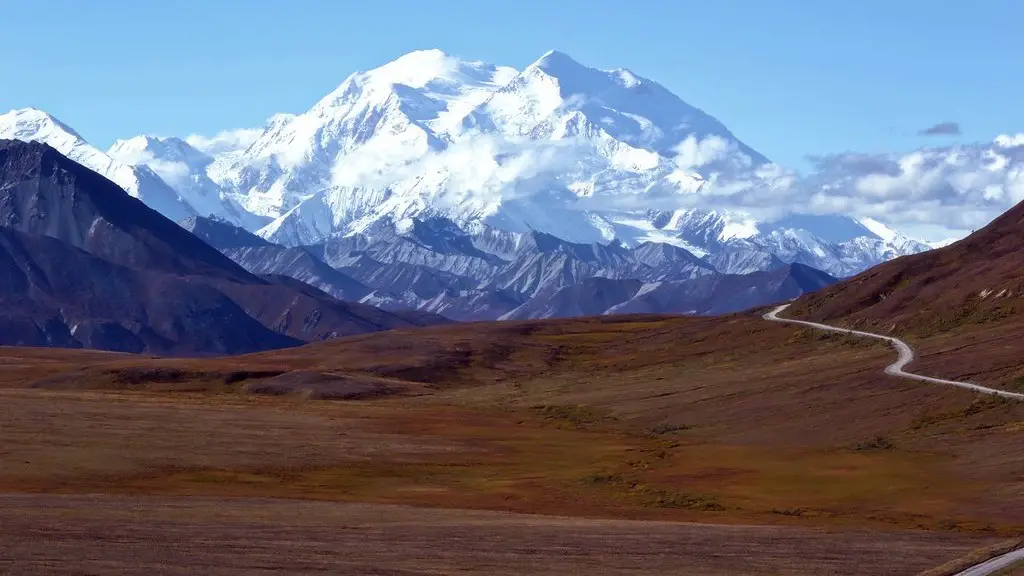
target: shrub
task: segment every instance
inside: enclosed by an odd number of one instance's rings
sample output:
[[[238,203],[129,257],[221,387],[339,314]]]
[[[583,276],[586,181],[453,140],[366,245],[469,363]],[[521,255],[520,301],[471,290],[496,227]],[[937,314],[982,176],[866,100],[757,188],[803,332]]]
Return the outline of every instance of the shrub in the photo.
[[[786,516],[800,517],[804,515],[805,511],[801,508],[794,508],[784,509],[774,508],[770,511],[774,514]]]
[[[851,447],[852,450],[859,451],[882,450],[891,450],[894,446],[892,442],[888,437],[879,435],[872,438],[854,443]]]
[[[566,423],[573,427],[581,427],[611,418],[600,413],[593,408],[585,405],[540,405],[533,407],[533,410],[547,420],[558,421]]]
[[[649,432],[654,435],[664,435],[687,430],[692,427],[684,424],[661,423],[649,428]]]

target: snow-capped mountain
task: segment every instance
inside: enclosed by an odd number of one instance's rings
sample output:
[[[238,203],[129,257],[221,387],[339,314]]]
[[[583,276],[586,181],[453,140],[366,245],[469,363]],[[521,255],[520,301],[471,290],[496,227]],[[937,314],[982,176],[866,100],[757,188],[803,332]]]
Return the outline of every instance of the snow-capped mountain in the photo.
[[[241,156],[217,163],[210,172],[213,178],[235,194],[237,200],[253,213],[277,218],[317,192],[330,191],[339,199],[332,204],[335,221],[349,223],[388,199],[378,182],[391,171],[433,152],[445,149],[451,139],[446,135],[471,110],[515,75],[516,70],[475,62],[464,62],[436,50],[413,52],[372,71],[353,74],[304,114],[275,116],[260,135]]]
[[[683,208],[680,198],[703,187],[707,175],[720,171],[741,171],[768,162],[763,156],[739,140],[720,121],[691,106],[655,82],[623,69],[604,71],[587,67],[554,50],[519,72],[506,67],[462,61],[436,50],[410,53],[375,70],[354,74],[306,113],[275,117],[247,150],[211,167],[211,174],[241,204],[275,220],[258,232],[272,242],[295,246],[318,243],[333,235],[364,234],[386,222],[399,226],[413,218],[445,216],[467,231],[499,230],[518,235],[537,229],[573,242],[668,243],[714,259],[725,272],[741,273],[767,269],[779,262],[802,262],[844,277],[885,259],[926,249],[923,245],[878,233],[845,215],[794,216],[773,224],[760,223],[744,213]]]
[[[583,136],[601,141],[601,152],[608,156],[621,156],[616,160],[624,166],[657,164],[661,158],[674,156],[680,143],[691,137],[701,141],[712,136],[734,143],[756,164],[767,162],[764,157],[738,140],[716,119],[684,102],[659,84],[641,77],[626,69],[598,70],[580,64],[564,53],[552,50],[530,65],[468,114],[462,121],[462,130],[477,128],[487,132],[499,132],[509,135],[558,140],[574,136]]]
[[[369,242],[419,221],[441,216],[472,237],[482,252],[510,260],[521,237],[537,230],[573,243],[670,244],[703,259],[722,273],[747,273],[796,261],[838,276],[848,276],[886,259],[929,248],[884,228],[839,215],[797,215],[773,223],[758,220],[741,209],[701,208],[699,192],[723,174],[750,175],[768,160],[734,135],[717,119],[690,105],[659,84],[625,69],[599,70],[582,65],[564,53],[552,50],[522,70],[457,58],[435,49],[411,52],[374,70],[354,73],[304,113],[273,115],[261,129],[238,130],[200,146],[200,139],[138,137],[118,142],[104,155],[61,124],[61,130],[21,129],[28,138],[46,138],[177,221],[189,213],[216,217],[238,224],[274,243],[292,247],[320,244],[339,237],[358,236]],[[61,147],[62,138],[76,143]]]
[[[43,142],[49,145],[65,156],[103,176],[170,219],[177,221],[195,213],[195,209],[186,201],[154,171],[143,165],[119,161],[89,144],[75,131],[49,114],[33,108],[25,108],[0,115],[0,139]]]
[[[239,189],[239,201],[262,214],[279,217],[259,233],[276,242],[309,243],[332,233],[360,232],[382,219],[396,221],[430,214],[447,216],[463,227],[478,223],[518,233],[536,228],[576,242],[647,239],[651,226],[634,212],[659,195],[693,192],[704,182],[696,168],[765,162],[763,157],[735,138],[720,122],[676,97],[659,85],[625,70],[601,71],[582,66],[563,53],[552,51],[521,71],[459,60],[435,50],[411,53],[378,69],[353,75],[308,112],[272,123],[250,148],[228,165],[219,166],[214,179]],[[685,155],[692,166],[678,166],[678,145],[712,138],[721,149]]]

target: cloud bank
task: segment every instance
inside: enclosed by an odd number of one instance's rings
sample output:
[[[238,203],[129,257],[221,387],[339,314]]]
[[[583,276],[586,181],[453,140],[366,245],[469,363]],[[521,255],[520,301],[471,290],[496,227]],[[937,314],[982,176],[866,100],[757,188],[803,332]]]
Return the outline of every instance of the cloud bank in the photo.
[[[577,210],[668,210],[687,208],[741,212],[769,222],[793,214],[838,214],[874,219],[926,241],[960,237],[981,226],[1024,199],[1024,134],[1000,136],[991,142],[919,149],[908,153],[844,153],[811,158],[811,170],[801,173],[773,164],[758,165],[720,137],[689,138],[675,148],[676,157],[664,160],[655,170],[631,170],[615,166],[613,161],[595,165],[594,143],[571,139],[557,141],[510,138],[480,134],[441,150],[422,149],[396,161],[393,150],[363,149],[346,155],[335,168],[334,186],[384,187],[409,182],[444,193],[427,201],[472,206],[478,208],[545,195],[571,196],[570,203]]]
[[[904,154],[888,153],[877,154],[847,153],[812,158],[812,169],[803,175],[769,163],[746,172],[712,174],[690,204],[717,209],[742,209],[769,218],[786,213],[841,214],[878,220],[914,235],[915,231],[927,240],[961,236],[983,226],[1024,199],[1024,134],[999,136],[991,143],[925,148]]]

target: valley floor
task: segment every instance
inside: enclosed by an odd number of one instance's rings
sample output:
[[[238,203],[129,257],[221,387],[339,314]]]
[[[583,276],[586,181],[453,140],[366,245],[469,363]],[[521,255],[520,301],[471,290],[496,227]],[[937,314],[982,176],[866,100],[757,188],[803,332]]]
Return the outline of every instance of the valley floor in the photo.
[[[1024,532],[1024,404],[887,377],[881,371],[893,358],[887,345],[766,322],[751,314],[716,319],[639,317],[453,326],[375,334],[264,354],[220,359],[171,360],[78,351],[0,348],[0,572],[45,573],[69,558],[91,573],[146,573],[135,565],[216,574],[312,571],[327,564],[354,574],[478,573],[483,574],[589,573],[768,574],[912,574]],[[954,342],[923,343],[922,373],[950,364]],[[1012,373],[1014,359],[1006,354],[1003,367],[990,373]],[[354,397],[343,401],[313,400],[332,393]],[[942,364],[928,354],[945,345]]]
[[[23,575],[49,574],[73,564],[81,574],[206,574],[214,576],[302,573],[397,576],[458,573],[487,575],[640,574],[763,575],[774,574],[910,575],[993,541],[954,533],[849,531],[837,532],[790,528],[580,519],[378,505],[273,500],[96,496],[0,495],[0,571]]]

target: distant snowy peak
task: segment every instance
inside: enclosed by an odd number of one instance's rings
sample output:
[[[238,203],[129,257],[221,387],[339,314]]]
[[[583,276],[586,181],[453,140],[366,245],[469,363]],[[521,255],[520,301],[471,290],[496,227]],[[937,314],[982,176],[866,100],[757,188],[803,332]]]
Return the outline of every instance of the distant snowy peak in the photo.
[[[458,59],[437,50],[425,50],[411,53],[373,70],[352,74],[336,89],[316,103],[309,111],[296,115],[274,117],[244,152],[213,164],[208,172],[212,179],[233,192],[233,198],[251,212],[277,218],[312,196],[339,186],[366,188],[365,182],[381,178],[432,152],[444,149],[452,139],[448,133],[466,114],[517,73],[514,69]]]
[[[44,111],[34,108],[13,109],[6,114],[0,116],[0,126],[6,139],[13,139],[25,141],[36,139],[47,138],[54,142],[63,142],[65,147],[79,146],[85,143],[84,138],[69,126]],[[46,142],[55,148],[54,144]]]
[[[869,230],[876,236],[886,242],[903,241],[907,239],[904,236],[893,230],[884,224],[876,220],[869,218],[862,218],[858,222]]]
[[[579,63],[563,52],[553,50],[548,52],[495,93],[465,120],[465,125],[531,137],[548,137],[559,125],[575,119],[584,120],[618,141],[666,156],[674,156],[676,147],[689,136],[701,140],[713,135],[733,143],[757,165],[768,160],[737,140],[721,122],[687,103],[656,82],[639,76],[626,69],[600,70]]]
[[[0,115],[0,139],[42,142],[49,145],[68,158],[100,174],[113,182],[130,194],[171,219],[179,220],[195,213],[195,209],[153,171],[147,167],[119,161],[89,144],[75,131],[51,115],[34,108],[25,108]]]
[[[110,178],[110,174],[117,171],[117,167],[111,158],[89,144],[74,130],[59,120],[45,112],[32,108],[25,108],[9,112],[0,116],[0,138],[25,141],[34,141],[46,143],[66,156]],[[129,189],[126,185],[131,183],[128,173],[120,174],[122,182],[114,181],[137,197],[138,191]]]
[[[204,216],[216,216],[243,227],[254,228],[264,225],[267,220],[251,214],[226,196],[221,187],[207,176],[207,169],[214,160],[211,156],[200,151],[182,139],[171,137],[158,137],[144,135],[125,140],[117,140],[106,153],[115,160],[128,165],[148,168],[158,175],[164,182],[176,191],[180,198],[190,206],[195,213]]]
[[[930,248],[935,249],[942,248],[950,245],[955,243],[961,239],[958,238],[950,238],[941,240],[937,241],[929,242],[927,244]]]
[[[213,161],[213,157],[195,148],[184,140],[173,137],[159,137],[143,135],[125,140],[117,140],[107,152],[108,155],[123,162],[133,164],[144,164],[148,161],[156,160],[174,162],[182,162],[192,168],[203,169]]]
[[[442,146],[442,135],[474,107],[516,75],[515,69],[459,59],[438,50],[423,50],[410,53],[373,70],[351,74],[340,86],[315,104],[309,111],[295,116],[278,118],[252,143],[246,155],[254,157],[274,156],[283,168],[322,158],[333,161],[333,155],[347,152],[380,136],[395,136],[411,128],[417,129],[418,134],[398,139],[407,144],[416,139],[433,148]],[[400,150],[390,152],[401,154]]]
[[[355,101],[366,98],[382,102],[393,99],[413,121],[422,123],[436,134],[444,133],[454,127],[472,108],[481,103],[495,90],[507,84],[519,72],[513,68],[493,65],[477,61],[464,61],[437,49],[412,52],[373,70],[352,74],[334,91],[318,102],[313,108],[313,112],[329,113],[340,107],[345,108]]]
[[[872,233],[885,243],[885,245],[892,248],[900,256],[921,252],[930,249],[933,245],[910,238],[899,232],[895,231],[879,221],[869,218],[863,218],[857,221],[857,222],[869,229]]]

